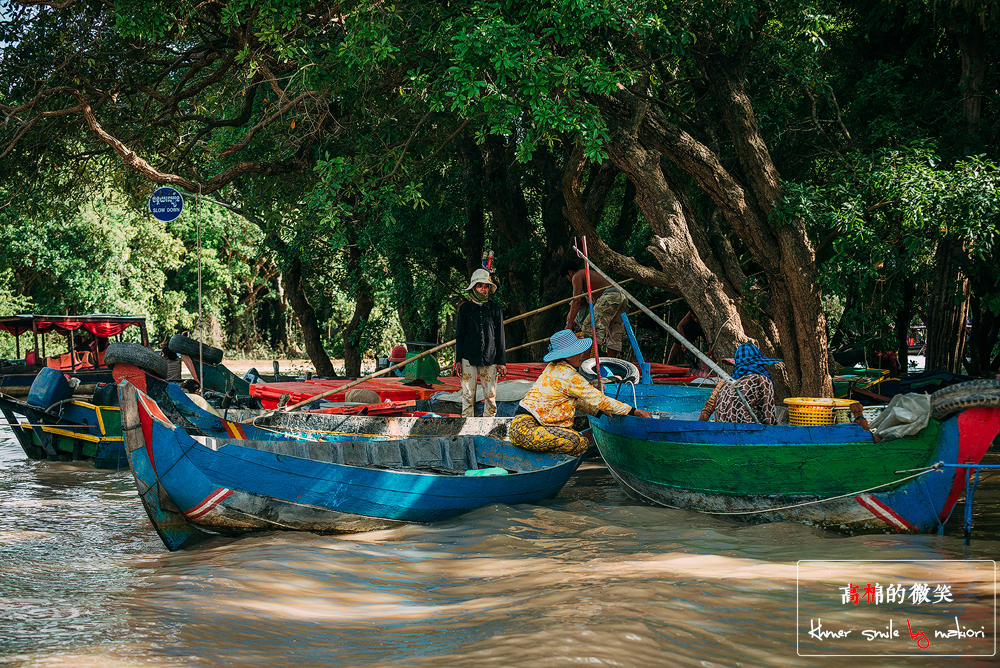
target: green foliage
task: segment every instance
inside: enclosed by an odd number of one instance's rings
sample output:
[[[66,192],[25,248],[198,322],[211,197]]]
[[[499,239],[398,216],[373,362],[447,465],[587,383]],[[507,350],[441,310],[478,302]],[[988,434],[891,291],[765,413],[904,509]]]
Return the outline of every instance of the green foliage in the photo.
[[[936,240],[944,233],[965,238],[977,286],[996,286],[989,264],[996,255],[996,138],[987,131],[970,138],[961,117],[960,56],[943,16],[981,21],[989,55],[997,50],[989,3],[750,0],[647,2],[575,0],[315,4],[296,0],[228,0],[221,2],[138,0],[132,3],[75,2],[64,9],[17,6],[0,26],[0,101],[8,121],[0,130],[0,202],[0,304],[51,311],[113,310],[148,313],[155,330],[193,325],[200,304],[204,320],[225,322],[227,343],[256,348],[268,337],[257,331],[263,304],[279,303],[278,276],[294,261],[301,265],[304,293],[319,316],[329,351],[340,351],[339,331],[350,318],[364,278],[377,302],[360,335],[374,349],[400,337],[401,326],[430,335],[444,324],[467,281],[463,241],[470,210],[455,138],[472,135],[483,147],[500,136],[520,161],[514,176],[525,197],[529,228],[508,248],[487,211],[485,243],[496,250],[504,301],[538,297],[513,294],[510,270],[528,276],[533,291],[550,260],[542,211],[546,196],[534,156],[564,156],[565,147],[582,140],[592,161],[602,159],[610,135],[595,100],[641,82],[652,106],[715,152],[718,160],[743,179],[705,81],[705,54],[737,61],[787,197],[773,214],[790,222],[804,220],[821,253],[822,285],[832,309],[852,301],[865,307],[847,316],[882,337],[899,301],[899,280],[925,281]],[[165,227],[142,213],[151,185],[68,109],[79,103],[68,88],[85,94],[101,127],[159,171],[214,184],[212,196],[244,210],[243,219],[205,201]],[[615,217],[626,188],[619,181],[597,227],[612,247],[650,266],[649,227],[642,215],[624,225]],[[677,171],[698,215],[706,221],[716,205]],[[757,270],[740,239],[732,240],[748,275]],[[983,128],[995,127],[995,100],[985,98]],[[766,291],[756,286],[750,306],[763,309]],[[979,295],[990,310],[1000,308],[993,293]],[[991,55],[986,91],[997,89]],[[35,99],[41,89],[64,91]]]
[[[970,262],[967,271],[990,271],[1000,223],[1000,167],[978,155],[946,168],[929,148],[921,146],[907,149],[885,150],[851,164],[849,169],[833,164],[826,166],[827,181],[820,185],[786,184],[785,215],[797,215],[806,220],[817,242],[830,236],[829,255],[823,254],[821,281],[824,293],[849,299],[857,306],[845,324],[867,333],[869,338],[887,343],[904,280],[920,285],[929,279],[936,244],[946,233],[966,239]],[[992,308],[997,300],[989,299]]]

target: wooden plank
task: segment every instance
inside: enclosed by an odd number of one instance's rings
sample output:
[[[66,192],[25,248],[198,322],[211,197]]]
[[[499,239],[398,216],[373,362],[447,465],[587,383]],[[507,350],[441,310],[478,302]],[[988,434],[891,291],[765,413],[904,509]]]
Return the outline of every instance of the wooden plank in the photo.
[[[856,388],[851,388],[851,393],[858,395],[862,398],[880,403],[887,403],[891,401],[891,398],[880,394],[863,389],[854,387]]]

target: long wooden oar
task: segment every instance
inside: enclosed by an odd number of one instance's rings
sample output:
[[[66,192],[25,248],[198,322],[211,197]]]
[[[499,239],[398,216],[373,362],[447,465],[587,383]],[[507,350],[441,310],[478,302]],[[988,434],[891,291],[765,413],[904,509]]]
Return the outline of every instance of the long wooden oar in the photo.
[[[279,410],[287,412],[334,394],[339,393],[367,381],[403,367],[413,361],[429,355],[455,344],[457,340],[454,339],[416,355],[396,364],[358,379],[344,386],[318,394],[292,405],[286,406]],[[573,296],[513,317],[503,321],[505,325],[523,319],[577,299],[580,296]],[[516,347],[520,348],[549,340],[545,339]],[[601,292],[611,286],[606,286],[594,292]],[[625,283],[634,279],[625,279],[620,283]]]
[[[362,383],[390,372],[403,367],[416,360],[427,356],[455,344],[456,340],[454,339],[408,358],[401,362],[353,381],[343,386],[326,391],[294,404],[286,406],[280,410],[287,412],[308,404],[331,395],[343,392]]]
[[[580,250],[574,247],[578,255],[601,276],[608,280],[610,284],[616,287],[643,312],[663,328],[710,368],[716,372],[720,377],[733,386],[742,402],[756,423],[761,423],[731,376],[703,353],[693,344],[660,318],[633,296],[625,290],[585,256]]]
[[[504,321],[505,325],[537,314],[578,299],[583,295],[575,295],[536,309],[531,311],[514,316]],[[610,285],[595,289],[593,293],[598,294],[611,287]],[[629,278],[620,282],[622,285],[633,280],[633,279]]]

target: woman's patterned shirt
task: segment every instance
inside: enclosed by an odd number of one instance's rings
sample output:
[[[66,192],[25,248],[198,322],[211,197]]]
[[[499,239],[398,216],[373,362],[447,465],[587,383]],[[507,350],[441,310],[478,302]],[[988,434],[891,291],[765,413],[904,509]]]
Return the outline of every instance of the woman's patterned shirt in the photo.
[[[572,428],[574,415],[578,408],[587,414],[595,415],[600,411],[611,414],[628,414],[632,409],[631,405],[609,398],[589,384],[577,371],[573,366],[564,360],[558,360],[548,364],[534,384],[519,404],[529,411],[542,425]]]
[[[759,374],[748,374],[734,381],[753,410],[761,424],[774,425],[778,423],[774,398],[774,386],[770,378]],[[754,423],[732,383],[720,381],[721,389],[718,390],[715,406],[715,421],[722,422]]]

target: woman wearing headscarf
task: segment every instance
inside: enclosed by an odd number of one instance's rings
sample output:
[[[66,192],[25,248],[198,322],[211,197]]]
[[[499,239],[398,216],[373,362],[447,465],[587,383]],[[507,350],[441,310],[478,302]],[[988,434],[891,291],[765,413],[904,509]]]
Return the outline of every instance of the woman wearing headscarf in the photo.
[[[733,359],[734,369],[731,375],[732,383],[720,380],[701,413],[700,420],[707,421],[714,412],[716,421],[721,422],[749,423],[756,422],[769,425],[778,424],[774,396],[774,388],[770,373],[764,366],[779,363],[780,359],[765,357],[755,345],[745,342],[737,350]],[[745,398],[757,419],[752,416],[741,398],[740,393]]]
[[[505,339],[502,310],[499,304],[489,298],[498,288],[491,280],[489,270],[479,269],[473,273],[468,289],[470,299],[459,307],[456,318],[456,361],[461,364],[461,375],[462,417],[474,417],[474,412],[477,384],[477,376],[483,387],[484,399],[483,417],[494,417],[497,411],[496,400],[496,385],[499,379],[506,377],[505,352]]]
[[[580,339],[570,330],[564,328],[550,337],[549,352],[542,358],[548,364],[520,403],[510,427],[510,438],[512,443],[527,450],[556,452],[576,456],[584,455],[590,446],[588,439],[572,428],[574,416],[578,409],[590,415],[601,413],[652,417],[650,413],[612,399],[593,387],[577,370],[580,364],[588,355],[592,342],[588,339]]]

